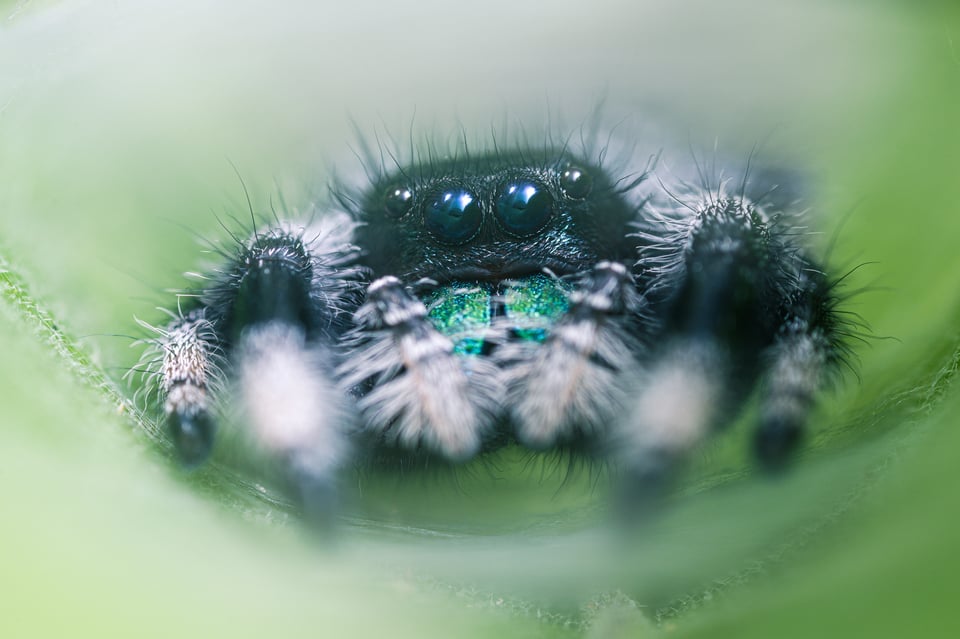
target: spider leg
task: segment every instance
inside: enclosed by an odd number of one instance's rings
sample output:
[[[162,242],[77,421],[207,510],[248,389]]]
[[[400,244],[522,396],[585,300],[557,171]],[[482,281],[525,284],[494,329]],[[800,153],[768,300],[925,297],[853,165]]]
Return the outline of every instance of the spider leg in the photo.
[[[338,388],[333,372],[337,363],[334,344],[347,325],[359,291],[362,272],[353,265],[359,251],[350,243],[354,223],[346,216],[331,216],[306,229],[274,228],[264,234],[254,234],[232,273],[226,274],[227,298],[221,298],[215,289],[208,296],[211,306],[220,309],[224,332],[230,336],[236,389],[234,395],[240,402],[244,421],[260,448],[281,462],[309,517],[326,518],[337,495],[334,486],[335,474],[349,456],[348,426],[352,423],[352,407]]]
[[[309,515],[326,516],[334,496],[334,474],[349,454],[346,427],[351,422],[351,408],[337,386],[332,372],[336,364],[334,341],[346,326],[359,289],[360,270],[352,266],[358,251],[348,242],[354,223],[344,216],[332,216],[306,228],[278,227],[257,233],[237,250],[236,256],[199,295],[199,308],[174,321],[162,334],[163,360],[160,383],[169,427],[182,458],[195,465],[208,455],[213,444],[213,395],[218,396],[217,409],[231,409],[228,421],[240,424],[244,435],[252,437],[268,459],[279,462]],[[220,389],[211,389],[211,379],[219,381]]]
[[[484,438],[493,428],[503,390],[494,365],[482,357],[460,357],[454,353],[454,343],[430,324],[424,304],[407,290],[398,278],[387,276],[375,280],[368,288],[366,301],[356,314],[357,329],[348,355],[339,370],[343,383],[364,393],[359,403],[366,429],[380,442],[412,451],[422,449],[451,461],[464,461],[480,451]]]
[[[766,403],[770,413],[759,436],[758,449],[788,448],[790,433],[812,399],[814,385],[791,366],[805,358],[812,372],[816,355],[809,359],[801,330],[793,337],[782,326],[786,298],[794,293],[802,259],[774,218],[744,198],[718,195],[696,205],[671,212],[659,244],[651,244],[652,263],[657,267],[648,292],[665,322],[657,344],[632,394],[633,400],[617,433],[616,450],[634,484],[658,484],[709,431],[730,421],[768,365],[773,361]],[[648,241],[659,231],[643,227],[637,236]]]
[[[604,261],[597,264],[570,295],[568,311],[551,330],[544,343],[508,342],[496,350],[497,358],[503,367],[512,422],[522,444],[535,449],[547,449],[559,443],[567,444],[582,439],[595,444],[605,435],[614,417],[622,412],[625,400],[625,381],[635,367],[640,344],[630,327],[630,318],[638,318],[642,299],[638,296],[632,277],[622,264]]]
[[[800,268],[793,281],[792,288],[784,297],[781,314],[783,319],[773,343],[765,354],[765,379],[761,391],[761,413],[754,440],[754,452],[759,462],[768,470],[777,470],[789,461],[791,454],[803,437],[808,415],[814,403],[817,393],[845,356],[846,348],[841,340],[842,322],[833,310],[837,302],[833,284],[818,270],[800,259]]]
[[[630,499],[645,499],[656,496],[669,474],[690,449],[700,441],[724,412],[730,398],[723,378],[730,367],[723,350],[710,340],[672,339],[658,350],[658,355],[637,377],[623,418],[615,430],[612,440],[616,457],[624,471]]]
[[[182,462],[189,467],[198,465],[207,459],[213,447],[215,423],[211,415],[211,387],[219,376],[220,366],[217,355],[220,351],[219,341],[211,323],[207,320],[204,307],[174,319],[165,329],[157,330],[161,336],[157,345],[161,353],[159,381],[166,425]]]

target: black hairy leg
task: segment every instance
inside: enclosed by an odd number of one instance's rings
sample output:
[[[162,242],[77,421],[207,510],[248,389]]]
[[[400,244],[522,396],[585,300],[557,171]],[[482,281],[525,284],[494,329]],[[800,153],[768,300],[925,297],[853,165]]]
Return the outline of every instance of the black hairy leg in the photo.
[[[649,487],[660,482],[708,432],[729,423],[757,383],[761,382],[761,418],[756,430],[754,451],[761,466],[769,470],[782,468],[802,439],[805,424],[816,395],[847,352],[841,338],[841,325],[834,311],[837,300],[833,284],[796,242],[795,216],[760,199],[753,201],[745,193],[745,181],[738,194],[728,193],[724,182],[716,189],[682,183],[665,190],[651,206],[655,214],[639,222],[636,236],[642,243],[640,266],[650,273],[649,297],[656,316],[661,318],[657,342],[631,392],[633,400],[616,430],[617,455],[630,479],[624,490],[629,500],[650,498]]]
[[[207,275],[202,289],[182,296],[178,314],[166,328],[154,329],[160,336],[143,358],[164,398],[165,422],[180,456],[189,466],[201,463],[210,453],[217,421],[229,421],[237,436],[259,450],[257,455],[279,464],[306,512],[326,518],[335,499],[335,477],[349,455],[349,431],[354,419],[354,407],[337,385],[334,372],[338,356],[336,342],[350,323],[350,314],[361,294],[362,270],[355,265],[357,248],[350,242],[353,221],[343,216],[304,226],[284,225],[256,233],[247,241],[221,251],[227,259],[223,267]]]
[[[186,464],[199,464],[215,445],[214,428],[240,433],[251,447],[280,467],[307,512],[328,521],[337,495],[337,479],[353,461],[460,464],[508,444],[539,451],[559,449],[606,460],[620,479],[627,509],[640,510],[641,497],[659,492],[672,470],[710,433],[730,422],[756,387],[762,400],[753,448],[762,468],[782,468],[801,441],[808,415],[828,377],[847,354],[835,283],[802,247],[794,197],[774,194],[771,173],[745,174],[735,193],[724,180],[684,181],[658,175],[653,159],[635,171],[610,159],[607,148],[548,146],[468,153],[465,148],[410,150],[406,164],[390,149],[363,156],[366,180],[358,185],[334,184],[331,199],[312,223],[270,223],[222,250],[223,263],[185,296],[172,322],[159,329],[143,365],[164,413],[171,436]]]

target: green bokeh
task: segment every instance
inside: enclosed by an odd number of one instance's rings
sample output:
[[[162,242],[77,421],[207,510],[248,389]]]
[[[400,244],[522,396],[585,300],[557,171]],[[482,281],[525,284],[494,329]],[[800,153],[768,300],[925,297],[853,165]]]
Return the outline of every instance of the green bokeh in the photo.
[[[634,636],[958,636],[960,501],[956,498],[960,398],[953,380],[960,361],[960,24],[956,8],[892,3],[753,3],[740,0],[718,9],[708,2],[568,3],[551,15],[503,2],[460,6],[423,2],[411,8],[365,2],[338,12],[298,2],[271,11],[251,2],[150,3],[0,2],[0,364],[0,479],[0,636]],[[184,475],[143,431],[114,383],[139,355],[129,347],[134,315],[155,321],[185,269],[200,269],[201,239],[224,235],[217,223],[246,210],[230,161],[238,166],[260,211],[281,191],[296,208],[322,192],[332,158],[349,171],[350,119],[404,132],[415,108],[417,126],[489,131],[490,114],[507,111],[529,123],[549,101],[576,121],[604,94],[609,118],[638,111],[679,127],[702,149],[717,135],[733,155],[767,137],[763,153],[808,169],[814,200],[810,226],[828,233],[810,240],[824,250],[838,228],[831,262],[838,271],[869,261],[850,278],[850,289],[867,289],[848,301],[879,337],[857,347],[861,363],[817,409],[810,444],[791,474],[773,481],[751,475],[744,427],[723,434],[697,455],[665,514],[627,540],[607,530],[603,481],[587,469],[570,479],[559,465],[508,451],[495,464],[448,477],[357,477],[346,493],[356,501],[333,548],[316,545],[285,507],[220,467]],[[513,46],[494,46],[492,33]]]

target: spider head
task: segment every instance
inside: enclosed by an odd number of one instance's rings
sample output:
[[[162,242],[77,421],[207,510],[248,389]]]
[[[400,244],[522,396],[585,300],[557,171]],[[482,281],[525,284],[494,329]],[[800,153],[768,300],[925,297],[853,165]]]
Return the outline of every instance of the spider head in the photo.
[[[365,263],[378,275],[393,274],[409,282],[428,277],[441,283],[456,280],[494,281],[541,272],[546,268],[560,275],[585,270],[601,259],[625,259],[630,249],[625,237],[635,207],[624,192],[639,182],[635,179],[627,188],[611,178],[599,167],[558,153],[548,161],[535,162],[521,155],[497,154],[410,167],[384,177],[359,199],[358,218],[365,224],[358,232],[358,243],[366,252]]]

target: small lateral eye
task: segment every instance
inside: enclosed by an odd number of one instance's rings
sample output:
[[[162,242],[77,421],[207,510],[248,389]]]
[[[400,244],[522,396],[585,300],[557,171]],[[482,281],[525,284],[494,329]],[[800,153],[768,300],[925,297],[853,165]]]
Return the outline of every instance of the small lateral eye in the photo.
[[[545,187],[532,181],[525,180],[508,184],[504,189],[497,202],[496,209],[496,217],[499,223],[505,231],[513,235],[522,236],[530,236],[543,229],[551,217],[553,210],[553,197]]]
[[[592,190],[592,177],[589,172],[575,165],[568,165],[562,172],[560,176],[560,185],[567,197],[578,200],[586,198]]]
[[[424,213],[424,222],[427,229],[436,239],[443,243],[454,245],[464,244],[476,236],[482,226],[483,218],[483,213],[475,195],[466,189],[460,188],[452,188],[438,194],[426,207]]]
[[[404,215],[412,208],[413,200],[413,192],[409,187],[402,185],[398,185],[388,188],[384,195],[384,209],[388,217],[398,219]]]

